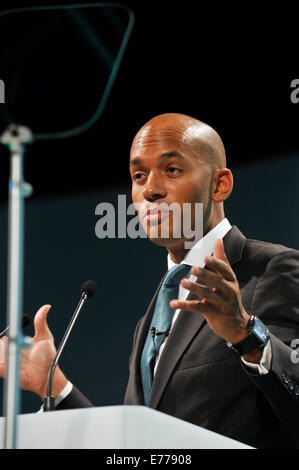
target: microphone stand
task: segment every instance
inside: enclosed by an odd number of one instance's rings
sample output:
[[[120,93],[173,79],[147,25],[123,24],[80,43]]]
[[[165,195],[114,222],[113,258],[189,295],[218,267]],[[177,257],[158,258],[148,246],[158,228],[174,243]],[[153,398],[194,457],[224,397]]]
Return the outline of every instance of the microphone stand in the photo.
[[[27,127],[10,124],[0,137],[0,142],[8,147],[10,151],[10,169],[9,192],[8,219],[8,270],[7,279],[8,287],[7,310],[7,324],[9,325],[8,360],[5,384],[4,409],[4,416],[6,417],[4,441],[4,448],[9,449],[16,448],[17,440],[17,416],[19,412],[20,402],[19,376],[20,362],[20,348],[26,345],[21,329],[21,315],[23,300],[23,262],[24,256],[23,252],[24,240],[24,198],[30,196],[32,192],[32,186],[24,181],[23,170],[23,164],[24,148],[25,144],[31,143],[33,139],[32,132]]]
[[[88,296],[87,292],[82,292],[81,298],[71,319],[71,320],[58,348],[56,355],[52,363],[48,374],[47,385],[47,393],[43,405],[43,409],[46,413],[46,411],[53,411],[55,408],[55,400],[52,394],[52,384],[54,372],[62,351],[69,336],[74,324],[81,309]]]

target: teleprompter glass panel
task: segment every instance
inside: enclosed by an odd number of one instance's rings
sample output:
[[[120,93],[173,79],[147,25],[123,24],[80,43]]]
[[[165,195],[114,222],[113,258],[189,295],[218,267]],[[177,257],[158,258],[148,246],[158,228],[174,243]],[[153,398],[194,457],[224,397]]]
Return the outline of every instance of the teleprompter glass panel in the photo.
[[[0,13],[0,78],[5,86],[5,103],[0,105],[0,133],[11,123],[24,125],[30,128],[36,139],[59,138],[70,137],[84,131],[98,120],[104,109],[129,39],[133,24],[133,13],[124,6],[117,4],[104,3],[100,4],[88,4],[26,8],[8,11]]]

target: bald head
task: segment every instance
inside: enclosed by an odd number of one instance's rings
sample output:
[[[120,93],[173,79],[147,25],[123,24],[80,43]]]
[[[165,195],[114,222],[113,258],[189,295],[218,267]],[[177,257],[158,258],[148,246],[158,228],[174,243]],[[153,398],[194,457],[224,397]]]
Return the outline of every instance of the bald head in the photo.
[[[210,126],[192,117],[183,114],[175,113],[166,113],[154,117],[143,126],[136,135],[131,146],[135,149],[145,144],[154,144],[170,137],[180,140],[181,144],[188,146],[192,149],[193,153],[197,155],[213,170],[226,167],[226,158],[224,146],[220,137],[216,131]]]

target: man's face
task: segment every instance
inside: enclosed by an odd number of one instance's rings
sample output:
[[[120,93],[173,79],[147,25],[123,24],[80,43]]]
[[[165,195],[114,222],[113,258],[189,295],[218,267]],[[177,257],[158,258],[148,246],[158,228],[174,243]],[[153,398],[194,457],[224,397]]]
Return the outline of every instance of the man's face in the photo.
[[[178,129],[170,127],[160,127],[149,125],[139,132],[133,141],[130,158],[130,170],[132,181],[132,199],[144,229],[150,239],[157,244],[168,247],[179,246],[186,240],[184,236],[182,227],[183,217],[183,203],[191,203],[191,225],[194,229],[195,211],[195,203],[203,203],[203,221],[208,217],[210,207],[212,170],[206,162],[204,155],[200,155],[194,143],[184,138],[184,133]],[[176,211],[159,210],[164,204],[168,206],[174,203],[182,210]],[[183,235],[177,239],[178,233]],[[165,233],[170,233],[166,238]]]

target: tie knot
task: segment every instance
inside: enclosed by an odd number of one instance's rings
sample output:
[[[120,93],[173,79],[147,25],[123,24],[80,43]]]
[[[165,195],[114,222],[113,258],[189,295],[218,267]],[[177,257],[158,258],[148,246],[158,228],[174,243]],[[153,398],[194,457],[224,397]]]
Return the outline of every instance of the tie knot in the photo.
[[[179,264],[172,267],[167,274],[163,284],[168,287],[173,287],[178,285],[181,280],[182,279],[187,275],[190,269],[190,266],[185,264]]]

